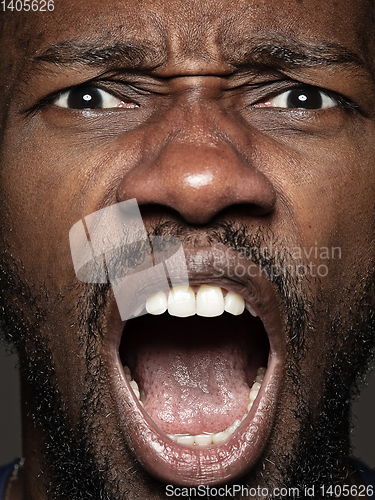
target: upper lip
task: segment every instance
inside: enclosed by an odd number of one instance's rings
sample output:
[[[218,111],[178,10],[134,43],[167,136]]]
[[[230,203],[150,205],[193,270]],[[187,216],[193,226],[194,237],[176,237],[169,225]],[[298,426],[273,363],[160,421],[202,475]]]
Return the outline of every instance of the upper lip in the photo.
[[[185,251],[189,272],[189,284],[209,284],[220,286],[243,296],[253,307],[262,321],[268,336],[270,348],[267,372],[258,397],[249,414],[235,433],[226,442],[203,448],[184,446],[171,441],[154,423],[144,410],[140,407],[126,381],[118,351],[124,325],[120,318],[116,306],[112,309],[106,340],[109,344],[106,350],[110,380],[118,411],[118,417],[129,446],[134,452],[141,465],[153,475],[164,482],[192,486],[203,484],[210,485],[232,481],[253,467],[264,450],[274,422],[282,381],[286,349],[277,297],[269,280],[256,264],[248,261],[249,271],[245,276],[235,278],[235,268],[240,263],[245,264],[235,251],[220,257],[211,247]],[[218,277],[218,266],[224,263],[220,258],[225,258],[224,273]]]

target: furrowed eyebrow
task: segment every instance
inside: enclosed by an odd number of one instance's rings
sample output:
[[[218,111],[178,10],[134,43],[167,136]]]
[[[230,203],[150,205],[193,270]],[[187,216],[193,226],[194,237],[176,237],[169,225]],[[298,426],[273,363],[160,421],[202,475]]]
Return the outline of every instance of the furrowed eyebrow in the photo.
[[[233,43],[220,43],[224,60],[231,65],[238,68],[245,67],[263,69],[278,69],[282,70],[304,68],[326,68],[338,66],[354,74],[362,73],[371,80],[375,79],[370,64],[356,53],[341,44],[329,42],[322,42],[318,44],[310,44],[282,37],[256,39],[252,38]],[[152,71],[166,64],[168,59],[167,50],[164,46],[145,44],[138,41],[131,41],[122,43],[115,43],[108,46],[101,46],[99,42],[90,46],[66,42],[51,45],[40,54],[33,58],[32,63],[34,70],[42,70],[54,65],[58,67],[84,65],[95,67],[136,69]]]
[[[335,65],[339,65],[349,71],[356,73],[366,73],[371,78],[371,69],[366,61],[357,54],[346,47],[340,44],[329,42],[324,42],[317,44],[310,44],[282,39],[277,39],[272,41],[264,40],[250,40],[246,43],[238,43],[234,48],[232,45],[232,52],[227,54],[227,58],[230,63],[236,66],[245,66],[270,67],[277,69],[283,69],[310,68],[319,67],[328,68]]]
[[[90,46],[84,46],[68,42],[50,45],[44,52],[33,58],[32,63],[35,68],[42,68],[50,65],[63,66],[88,65],[96,67],[105,66],[109,67],[120,66],[132,69],[154,69],[162,65],[165,59],[161,51],[154,48],[137,42],[121,43],[117,43],[107,46],[102,47],[97,44]]]

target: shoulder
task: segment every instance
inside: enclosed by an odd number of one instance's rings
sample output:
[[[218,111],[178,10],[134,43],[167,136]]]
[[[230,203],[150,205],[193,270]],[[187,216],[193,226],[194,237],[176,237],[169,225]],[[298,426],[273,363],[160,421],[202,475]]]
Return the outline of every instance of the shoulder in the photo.
[[[363,482],[366,486],[371,487],[371,491],[369,491],[368,498],[375,498],[375,473],[374,469],[371,469],[365,464],[361,461],[355,458],[351,457],[348,464],[358,471],[361,476]]]
[[[13,471],[14,467],[19,461],[19,459],[15,459],[14,461],[8,464],[1,466],[0,467],[0,500],[2,500],[6,481],[9,475]]]

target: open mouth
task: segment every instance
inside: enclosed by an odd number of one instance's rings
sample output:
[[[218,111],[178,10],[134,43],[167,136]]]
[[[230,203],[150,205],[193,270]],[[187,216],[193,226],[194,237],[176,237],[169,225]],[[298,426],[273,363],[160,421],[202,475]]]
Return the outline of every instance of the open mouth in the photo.
[[[206,279],[202,282],[196,271],[190,280],[190,286],[178,287],[160,291],[148,298],[144,305],[149,314],[119,323],[112,338],[116,344],[109,349],[112,386],[120,420],[130,447],[143,467],[163,482],[184,485],[217,484],[238,478],[255,465],[265,447],[274,420],[281,383],[285,351],[279,312],[274,293],[268,279],[259,272],[242,284],[225,276],[215,279],[205,263]]]

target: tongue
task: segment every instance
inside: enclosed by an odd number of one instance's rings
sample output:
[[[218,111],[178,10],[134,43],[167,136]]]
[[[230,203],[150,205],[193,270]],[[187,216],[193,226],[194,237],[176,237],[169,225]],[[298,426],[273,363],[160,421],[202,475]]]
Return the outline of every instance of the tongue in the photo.
[[[159,428],[169,434],[187,434],[192,435],[222,431],[246,413],[249,400],[249,388],[254,378],[256,370],[261,364],[259,348],[255,347],[250,335],[248,323],[241,318],[225,315],[215,318],[201,318],[196,316],[185,319],[172,317],[165,315],[151,318],[147,316],[130,322],[132,328],[126,330],[126,357],[134,378],[140,387],[141,399],[147,412]]]

